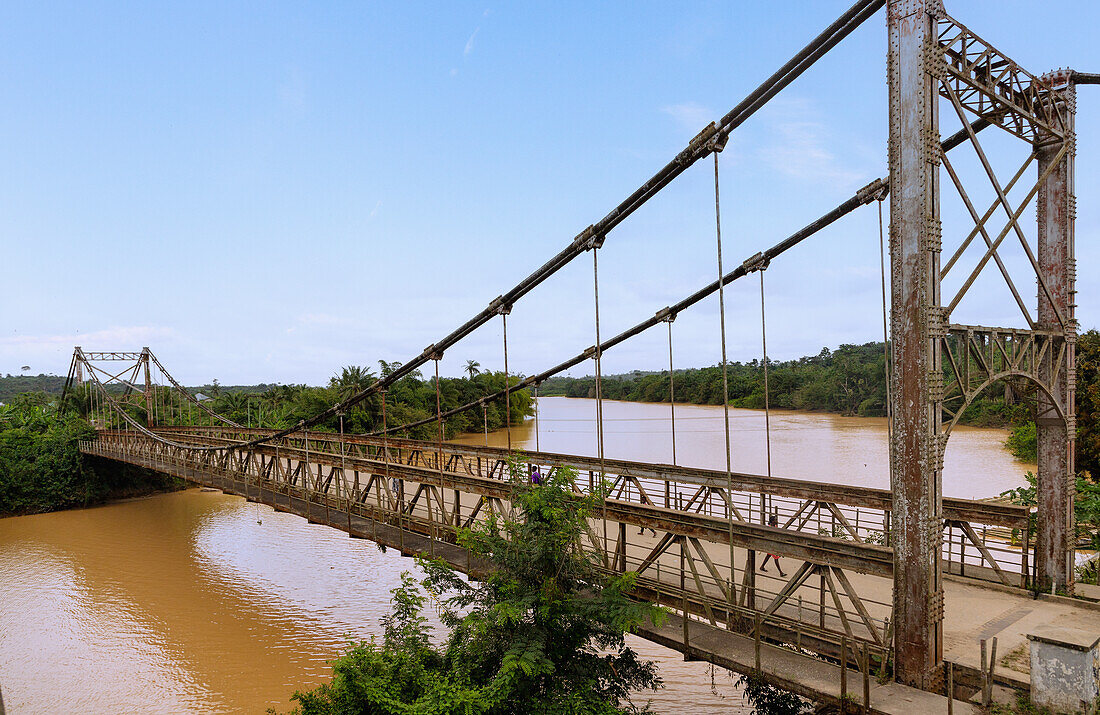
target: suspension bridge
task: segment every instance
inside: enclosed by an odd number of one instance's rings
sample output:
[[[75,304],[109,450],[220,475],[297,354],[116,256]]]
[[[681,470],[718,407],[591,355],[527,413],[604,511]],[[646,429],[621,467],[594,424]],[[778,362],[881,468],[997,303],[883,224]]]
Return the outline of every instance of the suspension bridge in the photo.
[[[640,634],[695,658],[741,672],[758,672],[769,682],[819,701],[836,703],[849,695],[871,712],[967,712],[969,696],[993,683],[1026,691],[1028,675],[988,666],[976,643],[998,637],[1002,655],[1025,646],[1028,630],[1043,624],[1070,624],[1100,633],[1100,609],[1074,595],[1073,505],[1075,336],[1074,185],[1076,88],[1100,78],[1066,69],[1035,76],[949,15],[939,0],[860,0],[722,118],[708,125],[672,160],[611,211],[472,318],[366,389],[287,429],[247,428],[216,413],[179,384],[151,351],[92,352],[76,347],[65,390],[85,385],[97,438],[81,445],[83,453],[141,466],[233,493],[411,554],[433,555],[476,577],[486,569],[455,542],[458,530],[510,510],[518,460],[520,478],[569,466],[582,475],[575,488],[602,497],[583,544],[608,572],[637,571],[636,597],[661,603],[673,614],[667,623]],[[771,262],[855,210],[877,206],[882,255],[883,327],[889,351],[890,490],[791,479],[768,473],[742,474],[732,470],[726,414],[726,469],[712,470],[613,459],[603,453],[602,354],[661,323],[667,327],[670,378],[673,374],[673,323],[678,314],[717,294],[723,362],[726,366],[725,286],[757,273],[763,326],[766,272]],[[810,224],[728,269],[723,262],[719,184],[720,155],[733,131],[884,5],[888,36],[889,172]],[[716,280],[613,337],[600,335],[599,251],[617,226],[694,164],[714,163]],[[571,359],[529,376],[511,378],[500,392],[443,412],[438,397],[439,359],[479,327],[499,318],[502,323],[504,367],[508,375],[507,322],[512,307],[569,263],[591,254],[594,342]],[[985,389],[1006,383],[1035,406],[1038,437],[1038,506],[1035,515],[1022,506],[943,497],[941,468],[948,438],[966,409]],[[458,445],[443,441],[445,419],[501,400],[583,363],[595,369],[597,454],[593,457]],[[951,317],[977,279],[987,275],[1002,278],[1019,316],[1016,326],[963,325]],[[387,388],[433,362],[438,404],[433,418],[391,426],[386,417]],[[1022,146],[1022,163],[1008,179],[998,175],[978,134],[1000,131]],[[367,399],[381,399],[383,428],[374,434],[345,434],[342,415]],[[950,159],[955,150],[971,152],[993,201],[976,205],[974,181]],[[940,214],[942,185],[955,193],[968,221],[945,226]],[[761,553],[787,557],[799,565],[782,577],[756,570]],[[430,422],[438,425],[436,440],[412,440],[398,435]],[[1024,270],[1004,258],[1008,242],[1022,252]],[[1020,217],[1029,206],[1037,208],[1038,224],[1028,231]],[[1025,300],[1016,283],[1034,280],[1037,300]],[[671,378],[669,399],[675,456],[675,384]],[[957,130],[944,137],[940,115]],[[766,329],[761,335],[767,381]]]

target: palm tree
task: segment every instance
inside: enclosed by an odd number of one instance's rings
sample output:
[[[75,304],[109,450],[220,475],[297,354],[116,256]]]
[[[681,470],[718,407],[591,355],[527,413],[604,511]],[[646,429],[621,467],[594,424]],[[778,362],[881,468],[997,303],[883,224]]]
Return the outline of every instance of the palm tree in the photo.
[[[380,373],[382,378],[386,378],[401,367],[402,363],[398,361],[390,362],[383,360],[378,360],[380,368]]]
[[[342,399],[346,399],[366,389],[375,382],[375,375],[370,369],[359,366],[345,366],[338,377],[333,377],[330,381],[330,385],[335,388]]]
[[[238,422],[247,414],[248,406],[248,396],[243,393],[235,392],[223,392],[214,400],[214,408],[217,413],[227,418]]]
[[[468,373],[470,379],[472,380],[474,376],[480,373],[480,363],[475,360],[467,360],[464,370]]]

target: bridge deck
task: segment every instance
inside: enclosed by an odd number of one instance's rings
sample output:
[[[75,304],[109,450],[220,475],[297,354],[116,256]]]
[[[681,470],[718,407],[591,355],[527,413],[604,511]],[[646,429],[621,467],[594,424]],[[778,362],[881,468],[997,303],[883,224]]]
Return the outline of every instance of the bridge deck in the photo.
[[[606,500],[607,520],[593,519],[590,546],[599,549],[609,570],[640,570],[639,595],[691,615],[686,640],[681,619],[642,634],[694,657],[745,673],[755,667],[753,632],[761,633],[761,666],[769,680],[823,702],[839,698],[839,653],[849,654],[850,667],[859,663],[850,654],[865,646],[874,660],[889,647],[892,586],[889,548],[815,533],[736,522],[700,511],[654,505],[640,480],[632,501],[625,490]],[[320,446],[334,436],[308,437],[308,444],[264,446],[247,455],[200,460],[188,449],[176,453],[131,434],[113,433],[83,447],[87,453],[145,466],[244,496],[412,554],[433,554],[476,576],[485,568],[452,541],[456,524],[472,522],[486,511],[508,509],[509,482],[483,475],[499,467],[486,458],[475,469],[457,459],[467,448],[449,450],[451,462],[432,461],[434,445],[405,443],[381,455],[368,448],[338,455]],[[1100,629],[1100,611],[1088,604],[1045,596],[1035,601],[1028,591],[958,578],[945,582],[945,659],[957,664],[957,682],[974,684],[979,664],[978,639],[997,637],[1002,656],[1026,645],[1026,633],[1042,622]],[[1012,508],[975,502],[954,504],[958,515],[1012,524]],[[784,556],[788,579],[750,569],[758,549]],[[876,712],[897,712],[887,704],[900,686],[880,686],[871,678],[871,704]],[[998,681],[1011,687],[1027,687],[1028,675],[998,668]],[[172,437],[216,444],[231,437],[178,433]],[[862,698],[862,676],[851,670],[847,689]],[[832,658],[833,663],[800,655],[781,644],[791,645]],[[809,485],[814,500],[846,498]],[[583,462],[583,458],[539,455],[545,469],[557,458]],[[921,712],[946,711],[946,701],[940,698],[941,707],[922,703]],[[414,494],[397,494],[393,481]],[[808,662],[794,670],[790,658]],[[879,498],[856,493],[852,500]],[[793,672],[796,683],[782,681]],[[634,533],[643,524],[647,533]]]

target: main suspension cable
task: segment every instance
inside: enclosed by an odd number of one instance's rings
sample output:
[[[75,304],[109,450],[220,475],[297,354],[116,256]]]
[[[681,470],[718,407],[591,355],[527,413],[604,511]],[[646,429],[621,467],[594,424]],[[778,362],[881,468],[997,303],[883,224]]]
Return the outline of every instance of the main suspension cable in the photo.
[[[850,198],[817,219],[773,246],[745,260],[742,264],[725,275],[721,282],[726,285],[751,273],[748,267],[755,261],[765,260],[769,262],[859,207],[886,196],[889,190],[888,177],[883,177],[869,183]],[[663,321],[671,314],[677,314],[696,304],[719,290],[719,281],[715,281],[673,305],[658,311],[654,316],[639,323],[600,345],[601,350],[606,351]],[[591,352],[594,348],[589,349],[541,373],[533,375],[517,384],[513,389],[521,389],[577,366],[591,357]],[[502,398],[506,393],[502,390],[443,413],[445,417],[460,413],[477,405]],[[945,152],[957,147],[968,139],[968,130],[962,129],[941,143]],[[391,431],[414,428],[430,422],[435,418],[427,418],[395,427]],[[979,132],[990,126],[989,120],[977,119],[969,127],[975,132]],[[376,431],[370,435],[380,434]]]
[[[263,436],[236,444],[200,447],[163,438],[136,424],[130,416],[120,411],[124,420],[140,432],[161,443],[192,451],[231,451],[248,448],[281,439],[305,427],[317,424],[335,415],[337,408],[345,409],[384,389],[398,379],[407,375],[425,362],[428,351],[436,349],[434,344],[413,361],[402,366],[345,401],[294,426]],[[856,208],[874,199],[873,192],[888,191],[888,180],[879,179],[860,190],[856,195],[820,218],[759,255],[771,260]],[[710,295],[723,285],[744,276],[747,272],[743,264],[719,280],[705,287],[671,307],[658,312],[657,316],[641,323],[594,348],[606,350],[655,325],[669,311],[678,312]],[[485,321],[474,324],[481,316],[496,313],[504,303],[505,296],[499,296],[479,317],[468,322],[440,343],[440,348],[452,345]],[[978,132],[991,125],[987,119],[977,119],[967,127],[957,132],[942,143],[943,151],[950,151],[968,139],[969,132]],[[591,355],[586,352],[507,389],[519,389],[575,366]],[[555,265],[554,272],[564,264],[557,260],[568,253],[567,249],[519,284],[508,296],[524,295],[545,278],[534,278],[541,271]],[[571,246],[578,245],[585,251],[596,237],[603,238],[590,227],[576,238]],[[208,410],[188,394],[189,402],[199,406],[212,417],[227,422],[222,416]],[[477,404],[473,402],[448,411],[445,416],[457,414]],[[432,418],[400,426],[393,429],[407,429],[430,422]],[[497,399],[506,393],[502,391],[480,400]],[[706,138],[702,134],[692,142]],[[112,401],[113,409],[119,409]]]

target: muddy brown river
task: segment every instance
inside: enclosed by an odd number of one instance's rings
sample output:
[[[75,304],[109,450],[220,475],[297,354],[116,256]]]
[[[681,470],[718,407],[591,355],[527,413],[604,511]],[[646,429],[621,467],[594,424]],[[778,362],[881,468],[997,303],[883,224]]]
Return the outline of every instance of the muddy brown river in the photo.
[[[293,692],[322,682],[329,670],[327,663],[350,641],[380,634],[379,619],[388,611],[389,591],[413,562],[330,529],[237,497],[192,489],[96,508],[0,520],[0,688],[9,713],[261,713],[269,707],[289,711]],[[777,411],[771,419],[772,470],[778,476],[888,487],[885,420]],[[701,663],[684,663],[678,654],[642,640],[631,639],[643,656],[659,661],[666,688],[637,696],[660,713],[748,713],[730,677]],[[1003,448],[1004,430],[959,428],[952,436],[946,456],[944,494],[982,498],[1023,483],[1022,474],[1035,466],[1018,463]],[[668,405],[604,402],[606,456],[669,462],[672,453]],[[541,398],[537,440],[543,450],[595,455],[593,401]],[[725,468],[721,407],[683,406],[676,407],[677,461],[685,465]],[[764,418],[761,412],[731,409],[732,464],[737,471],[766,471]],[[513,446],[533,450],[537,439],[534,419],[512,431]],[[463,443],[505,445],[506,432],[463,436]]]

